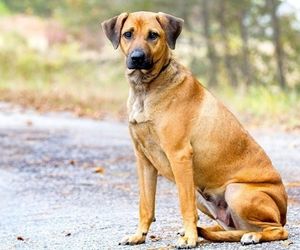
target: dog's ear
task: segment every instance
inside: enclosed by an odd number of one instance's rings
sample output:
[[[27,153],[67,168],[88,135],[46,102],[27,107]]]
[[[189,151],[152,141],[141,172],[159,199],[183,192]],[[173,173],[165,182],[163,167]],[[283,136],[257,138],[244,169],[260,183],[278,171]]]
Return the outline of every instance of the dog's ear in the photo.
[[[122,13],[118,16],[116,16],[112,18],[101,23],[102,29],[103,29],[105,34],[111,42],[115,50],[116,49],[117,49],[119,45],[120,41],[121,31],[122,27],[128,16],[128,13]]]
[[[175,49],[176,40],[180,34],[181,32],[184,21],[184,20],[180,18],[160,12],[159,12],[157,16],[157,19],[164,31],[165,31],[168,45],[171,49]]]

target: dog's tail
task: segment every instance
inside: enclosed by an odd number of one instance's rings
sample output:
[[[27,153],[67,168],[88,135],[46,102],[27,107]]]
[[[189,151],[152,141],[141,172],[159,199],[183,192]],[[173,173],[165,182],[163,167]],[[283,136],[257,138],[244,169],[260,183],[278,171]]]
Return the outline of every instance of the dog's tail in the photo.
[[[205,239],[216,242],[239,242],[244,234],[250,231],[239,230],[225,231],[213,231],[207,230],[203,228],[199,227],[197,227],[198,236],[200,236],[204,238]]]

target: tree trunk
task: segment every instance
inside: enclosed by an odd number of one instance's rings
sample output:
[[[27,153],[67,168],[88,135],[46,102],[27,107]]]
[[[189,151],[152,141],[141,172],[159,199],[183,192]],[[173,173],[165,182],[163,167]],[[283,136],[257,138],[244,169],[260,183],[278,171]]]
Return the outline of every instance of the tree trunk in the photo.
[[[248,31],[247,27],[245,23],[245,20],[247,16],[247,8],[241,7],[241,9],[239,15],[239,23],[240,33],[242,41],[242,67],[242,73],[243,73],[246,85],[247,86],[249,86],[252,80],[251,74],[252,74],[249,62],[249,55],[248,36]]]
[[[216,86],[218,82],[217,76],[216,72],[218,67],[217,63],[217,59],[214,46],[213,47],[213,42],[211,36],[210,23],[209,10],[208,6],[209,2],[209,0],[202,0],[202,13],[204,33],[205,41],[206,39],[207,52],[210,63],[209,72],[209,77],[208,84],[211,86]]]
[[[278,80],[282,88],[286,88],[286,81],[284,71],[283,63],[284,57],[284,53],[281,42],[280,37],[281,33],[280,28],[279,19],[277,15],[277,11],[278,7],[279,4],[277,0],[268,0],[267,2],[269,10],[270,10],[271,14],[271,20],[273,32],[273,42],[275,49],[276,58],[277,66],[277,70]]]
[[[226,6],[225,5],[227,1],[225,0],[221,0],[220,2],[219,17],[220,27],[220,31],[222,39],[223,44],[224,58],[225,65],[229,80],[232,85],[236,87],[237,85],[237,81],[236,77],[232,63],[231,57],[230,48],[228,41],[226,25],[225,20]]]

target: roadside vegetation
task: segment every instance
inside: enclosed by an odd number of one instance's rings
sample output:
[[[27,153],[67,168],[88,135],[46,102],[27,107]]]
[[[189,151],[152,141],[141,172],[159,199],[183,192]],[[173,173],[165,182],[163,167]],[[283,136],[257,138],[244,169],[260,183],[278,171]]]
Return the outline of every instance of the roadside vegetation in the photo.
[[[100,22],[123,11],[147,10],[162,11],[179,16],[185,19],[184,31],[180,38],[174,55],[192,70],[201,82],[228,105],[239,118],[251,125],[282,126],[289,129],[300,128],[300,22],[296,15],[300,10],[293,9],[289,2],[273,0],[259,1],[210,0],[172,1],[139,1],[135,0],[126,2],[117,0],[105,1],[93,1],[69,0],[44,2],[40,0],[28,1],[0,0],[0,100],[16,103],[26,107],[33,107],[40,111],[70,111],[80,116],[86,116],[98,119],[110,118],[124,120],[126,111],[126,100],[128,88],[124,73],[124,65],[122,56],[114,51],[100,29]]]

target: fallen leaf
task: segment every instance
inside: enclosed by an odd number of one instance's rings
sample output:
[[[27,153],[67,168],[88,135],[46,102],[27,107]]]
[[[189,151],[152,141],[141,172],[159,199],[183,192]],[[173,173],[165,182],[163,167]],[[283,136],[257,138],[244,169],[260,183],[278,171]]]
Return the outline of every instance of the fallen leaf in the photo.
[[[98,173],[103,174],[105,169],[104,168],[99,166],[100,167],[95,168],[94,173]]]
[[[27,126],[32,126],[33,124],[34,123],[30,120],[27,120],[26,122]]]
[[[162,239],[158,236],[152,235],[149,236],[151,237],[149,237],[151,241],[155,242],[160,240]]]
[[[17,239],[17,240],[24,241],[24,238],[22,236],[18,236]]]

